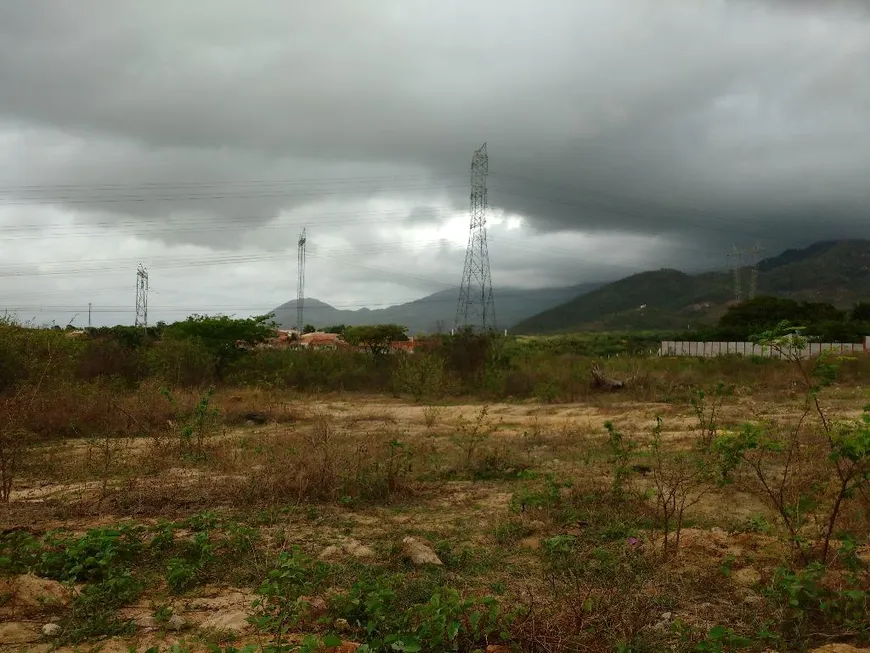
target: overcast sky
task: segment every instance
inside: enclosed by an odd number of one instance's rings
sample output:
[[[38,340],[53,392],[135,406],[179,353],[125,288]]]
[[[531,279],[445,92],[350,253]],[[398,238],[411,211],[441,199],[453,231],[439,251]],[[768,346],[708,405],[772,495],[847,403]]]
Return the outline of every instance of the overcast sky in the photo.
[[[150,270],[150,321],[179,319],[192,312],[262,313],[296,295],[296,244],[301,227],[308,229],[307,294],[342,308],[386,307],[459,284],[467,238],[470,158],[480,143],[488,143],[490,255],[495,286],[543,287],[613,279],[651,267],[724,268],[727,249],[761,243],[769,254],[824,238],[870,237],[870,20],[859,4],[728,0],[237,0],[0,1],[0,305],[29,320],[87,323],[87,302],[94,303],[93,323],[133,323],[136,266],[140,261]]]

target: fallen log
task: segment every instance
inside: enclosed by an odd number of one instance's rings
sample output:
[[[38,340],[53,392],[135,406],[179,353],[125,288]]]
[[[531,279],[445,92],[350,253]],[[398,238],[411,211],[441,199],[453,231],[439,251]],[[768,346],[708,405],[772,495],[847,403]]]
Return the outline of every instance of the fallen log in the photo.
[[[592,376],[592,387],[614,391],[625,387],[625,382],[605,375],[598,364],[593,364],[590,371]]]

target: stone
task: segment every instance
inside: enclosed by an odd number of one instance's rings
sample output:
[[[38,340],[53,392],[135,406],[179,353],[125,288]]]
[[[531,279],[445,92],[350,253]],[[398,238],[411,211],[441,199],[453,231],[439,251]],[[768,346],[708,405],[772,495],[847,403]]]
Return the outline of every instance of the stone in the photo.
[[[61,630],[61,626],[56,623],[48,623],[43,625],[41,630],[44,637],[52,637],[58,634]]]
[[[229,609],[218,611],[212,614],[200,624],[200,628],[218,631],[227,631],[241,634],[248,630],[250,624],[247,619],[248,615],[245,611]]]
[[[376,556],[376,552],[370,547],[365,545],[354,539],[348,539],[343,542],[342,547],[347,553],[356,558],[373,558]]]
[[[173,614],[167,621],[165,625],[166,629],[172,631],[177,631],[181,630],[185,628],[187,624],[184,618],[177,614]]]
[[[370,559],[376,557],[376,552],[371,547],[367,546],[352,538],[345,538],[337,544],[327,546],[320,552],[319,558],[325,560],[334,558],[343,552],[356,558],[363,559]]]
[[[157,622],[153,615],[147,614],[139,614],[133,617],[133,623],[139,628],[145,630],[155,630],[157,627]]]
[[[417,539],[407,535],[403,540],[403,547],[402,552],[404,557],[411,561],[414,565],[422,565],[429,564],[441,566],[443,563],[431,547]]]
[[[5,623],[0,623],[0,645],[26,644],[38,641],[40,637],[39,633],[28,624],[19,622],[7,622]]]

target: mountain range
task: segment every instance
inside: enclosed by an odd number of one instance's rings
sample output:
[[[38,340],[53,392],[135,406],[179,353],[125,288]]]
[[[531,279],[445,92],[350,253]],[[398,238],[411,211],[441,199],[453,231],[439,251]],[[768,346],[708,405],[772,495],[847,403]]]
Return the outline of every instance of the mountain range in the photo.
[[[385,308],[348,310],[338,309],[315,298],[304,298],[304,322],[319,328],[327,328],[334,325],[367,325],[391,323],[406,325],[411,334],[443,332],[449,331],[454,324],[459,291],[459,287],[435,293],[413,301]],[[602,283],[589,283],[573,286],[530,290],[511,288],[494,288],[497,324],[502,328],[508,328],[516,323],[599,287]],[[297,325],[297,301],[291,300],[274,309],[275,321],[281,326],[287,328]]]
[[[692,274],[667,268],[632,275],[610,283],[589,283],[566,287],[525,290],[510,288],[495,289],[497,324],[515,334],[542,334],[576,331],[679,330],[715,323],[737,299],[734,272],[717,271]],[[759,262],[755,273],[748,267],[741,269],[739,279],[742,299],[748,297],[754,285],[756,294],[772,295],[806,301],[824,301],[841,308],[851,307],[855,302],[870,300],[870,240],[840,240],[819,242],[802,249],[790,249]],[[305,322],[320,328],[336,325],[364,325],[394,323],[406,325],[412,334],[448,331],[454,322],[458,292],[458,288],[439,292],[408,303],[381,309],[340,310],[313,298],[305,300]],[[275,319],[281,326],[290,327],[296,324],[296,300],[275,308]]]
[[[672,269],[663,269],[633,275],[590,291],[521,321],[510,330],[519,334],[534,334],[589,330],[615,331],[621,330],[687,329],[697,325],[714,323],[736,300],[735,275],[727,272],[709,272],[693,275]],[[790,249],[776,256],[762,260],[757,264],[756,295],[771,295],[805,301],[826,302],[842,309],[870,298],[870,240],[842,240],[819,242],[802,249]],[[753,283],[751,268],[743,268],[740,275],[741,296],[746,299]]]

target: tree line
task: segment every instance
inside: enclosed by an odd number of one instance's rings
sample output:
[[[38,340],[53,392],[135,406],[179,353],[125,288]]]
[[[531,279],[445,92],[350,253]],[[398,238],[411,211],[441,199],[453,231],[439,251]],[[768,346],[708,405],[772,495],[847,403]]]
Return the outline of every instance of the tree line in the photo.
[[[812,340],[823,342],[861,342],[870,332],[870,302],[858,302],[850,309],[839,309],[830,303],[803,301],[772,296],[760,296],[729,307],[716,325],[698,328],[687,334],[680,334],[680,339],[711,341],[748,341],[755,334],[772,329],[784,321],[803,327],[802,333]]]

